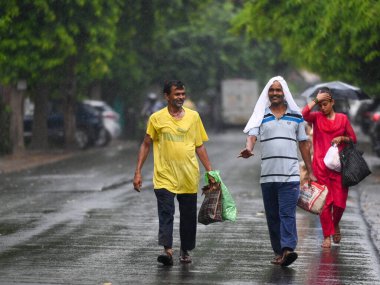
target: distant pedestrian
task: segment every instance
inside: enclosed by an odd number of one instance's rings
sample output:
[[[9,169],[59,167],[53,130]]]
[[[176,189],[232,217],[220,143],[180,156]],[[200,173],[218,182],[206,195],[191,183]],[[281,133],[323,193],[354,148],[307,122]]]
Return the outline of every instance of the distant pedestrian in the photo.
[[[150,92],[147,96],[140,114],[144,119],[145,120],[147,120],[151,114],[163,108],[164,107],[164,103],[160,100],[159,99],[156,93]]]
[[[263,90],[255,106],[254,111],[244,130],[248,135],[245,148],[241,152],[239,157],[248,158],[254,155],[253,150],[258,138],[260,138],[262,152],[261,175],[260,180],[264,205],[271,243],[275,256],[271,263],[283,266],[288,266],[296,260],[298,256],[295,250],[298,241],[296,223],[296,208],[300,190],[300,176],[297,146],[297,142],[311,180],[316,180],[311,168],[310,145],[305,130],[305,123],[298,107],[294,101],[286,82],[282,77],[278,76],[270,79]]]
[[[133,184],[135,190],[140,191],[142,184],[141,170],[150,150],[151,145],[153,142],[154,162],[154,190],[157,200],[159,224],[158,243],[164,247],[164,253],[158,256],[157,261],[165,265],[173,265],[173,226],[175,207],[174,200],[177,196],[180,214],[180,262],[187,263],[192,261],[188,251],[195,249],[196,239],[197,213],[197,194],[200,175],[196,154],[207,172],[212,170],[204,142],[209,140],[198,113],[183,106],[186,97],[185,86],[180,80],[165,81],[163,92],[168,103],[166,107],[152,114],[149,118],[145,137],[140,148]]]
[[[341,233],[339,224],[344,212],[348,195],[348,188],[343,186],[341,173],[328,169],[323,160],[328,150],[332,144],[336,144],[339,150],[343,149],[346,143],[351,141],[356,143],[356,136],[347,116],[342,113],[336,113],[334,110],[334,100],[330,89],[325,87],[321,89],[314,100],[304,107],[302,113],[306,121],[312,124],[313,130],[313,145],[314,153],[312,165],[315,174],[319,184],[326,185],[329,191],[326,200],[325,204],[320,215],[320,220],[323,232],[324,239],[321,247],[326,248],[331,248],[331,235],[335,244],[341,242]],[[320,110],[316,112],[310,112],[317,104]]]

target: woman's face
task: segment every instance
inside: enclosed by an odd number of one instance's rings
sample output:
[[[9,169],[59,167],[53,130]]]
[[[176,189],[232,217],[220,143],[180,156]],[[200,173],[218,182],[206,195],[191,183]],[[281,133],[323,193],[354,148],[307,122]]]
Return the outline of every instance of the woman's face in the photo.
[[[326,116],[330,114],[333,111],[334,101],[333,99],[329,100],[324,100],[320,102],[319,103],[318,105],[321,112]]]

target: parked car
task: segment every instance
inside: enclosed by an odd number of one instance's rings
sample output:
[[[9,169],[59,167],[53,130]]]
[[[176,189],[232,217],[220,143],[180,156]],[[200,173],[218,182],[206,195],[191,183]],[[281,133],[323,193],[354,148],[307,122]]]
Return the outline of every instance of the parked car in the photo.
[[[107,104],[106,102],[98,100],[86,100],[82,102],[98,110],[101,114],[103,119],[103,123],[105,128],[107,132],[107,136],[108,136],[113,139],[118,138],[121,134],[120,115]]]
[[[374,112],[380,104],[380,100],[365,100],[360,105],[354,118],[354,122],[358,125],[363,133],[368,135],[370,131],[372,123],[373,123],[372,116]]]
[[[107,137],[107,133],[103,124],[103,120],[100,112],[89,105],[82,103],[77,103],[75,112],[76,124],[76,131],[75,138],[78,148],[84,149],[92,145],[106,146],[109,142],[109,138]],[[54,103],[50,103],[49,108],[47,121],[48,133],[48,139],[54,142],[58,142],[62,143],[64,140],[64,117],[62,108],[62,104]],[[28,138],[32,135],[33,117],[33,113],[24,116],[24,137]]]

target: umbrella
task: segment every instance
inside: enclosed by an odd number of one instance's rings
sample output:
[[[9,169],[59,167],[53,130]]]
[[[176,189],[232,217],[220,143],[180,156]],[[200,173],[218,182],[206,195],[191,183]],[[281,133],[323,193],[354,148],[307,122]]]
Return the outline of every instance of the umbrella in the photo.
[[[320,89],[323,87],[328,87],[331,91],[333,95],[334,99],[350,99],[359,100],[370,99],[370,97],[363,91],[358,87],[350,85],[346,83],[338,81],[333,81],[331,82],[327,82],[318,84],[311,87],[310,87],[303,92],[301,94],[302,97],[306,97],[307,98],[311,97],[315,97]]]

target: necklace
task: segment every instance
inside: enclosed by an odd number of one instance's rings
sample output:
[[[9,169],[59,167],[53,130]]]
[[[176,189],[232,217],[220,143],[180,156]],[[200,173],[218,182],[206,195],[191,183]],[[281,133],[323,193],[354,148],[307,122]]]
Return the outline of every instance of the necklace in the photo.
[[[181,117],[183,113],[183,109],[182,108],[177,112],[171,112],[169,109],[169,114],[173,117],[177,118]]]

